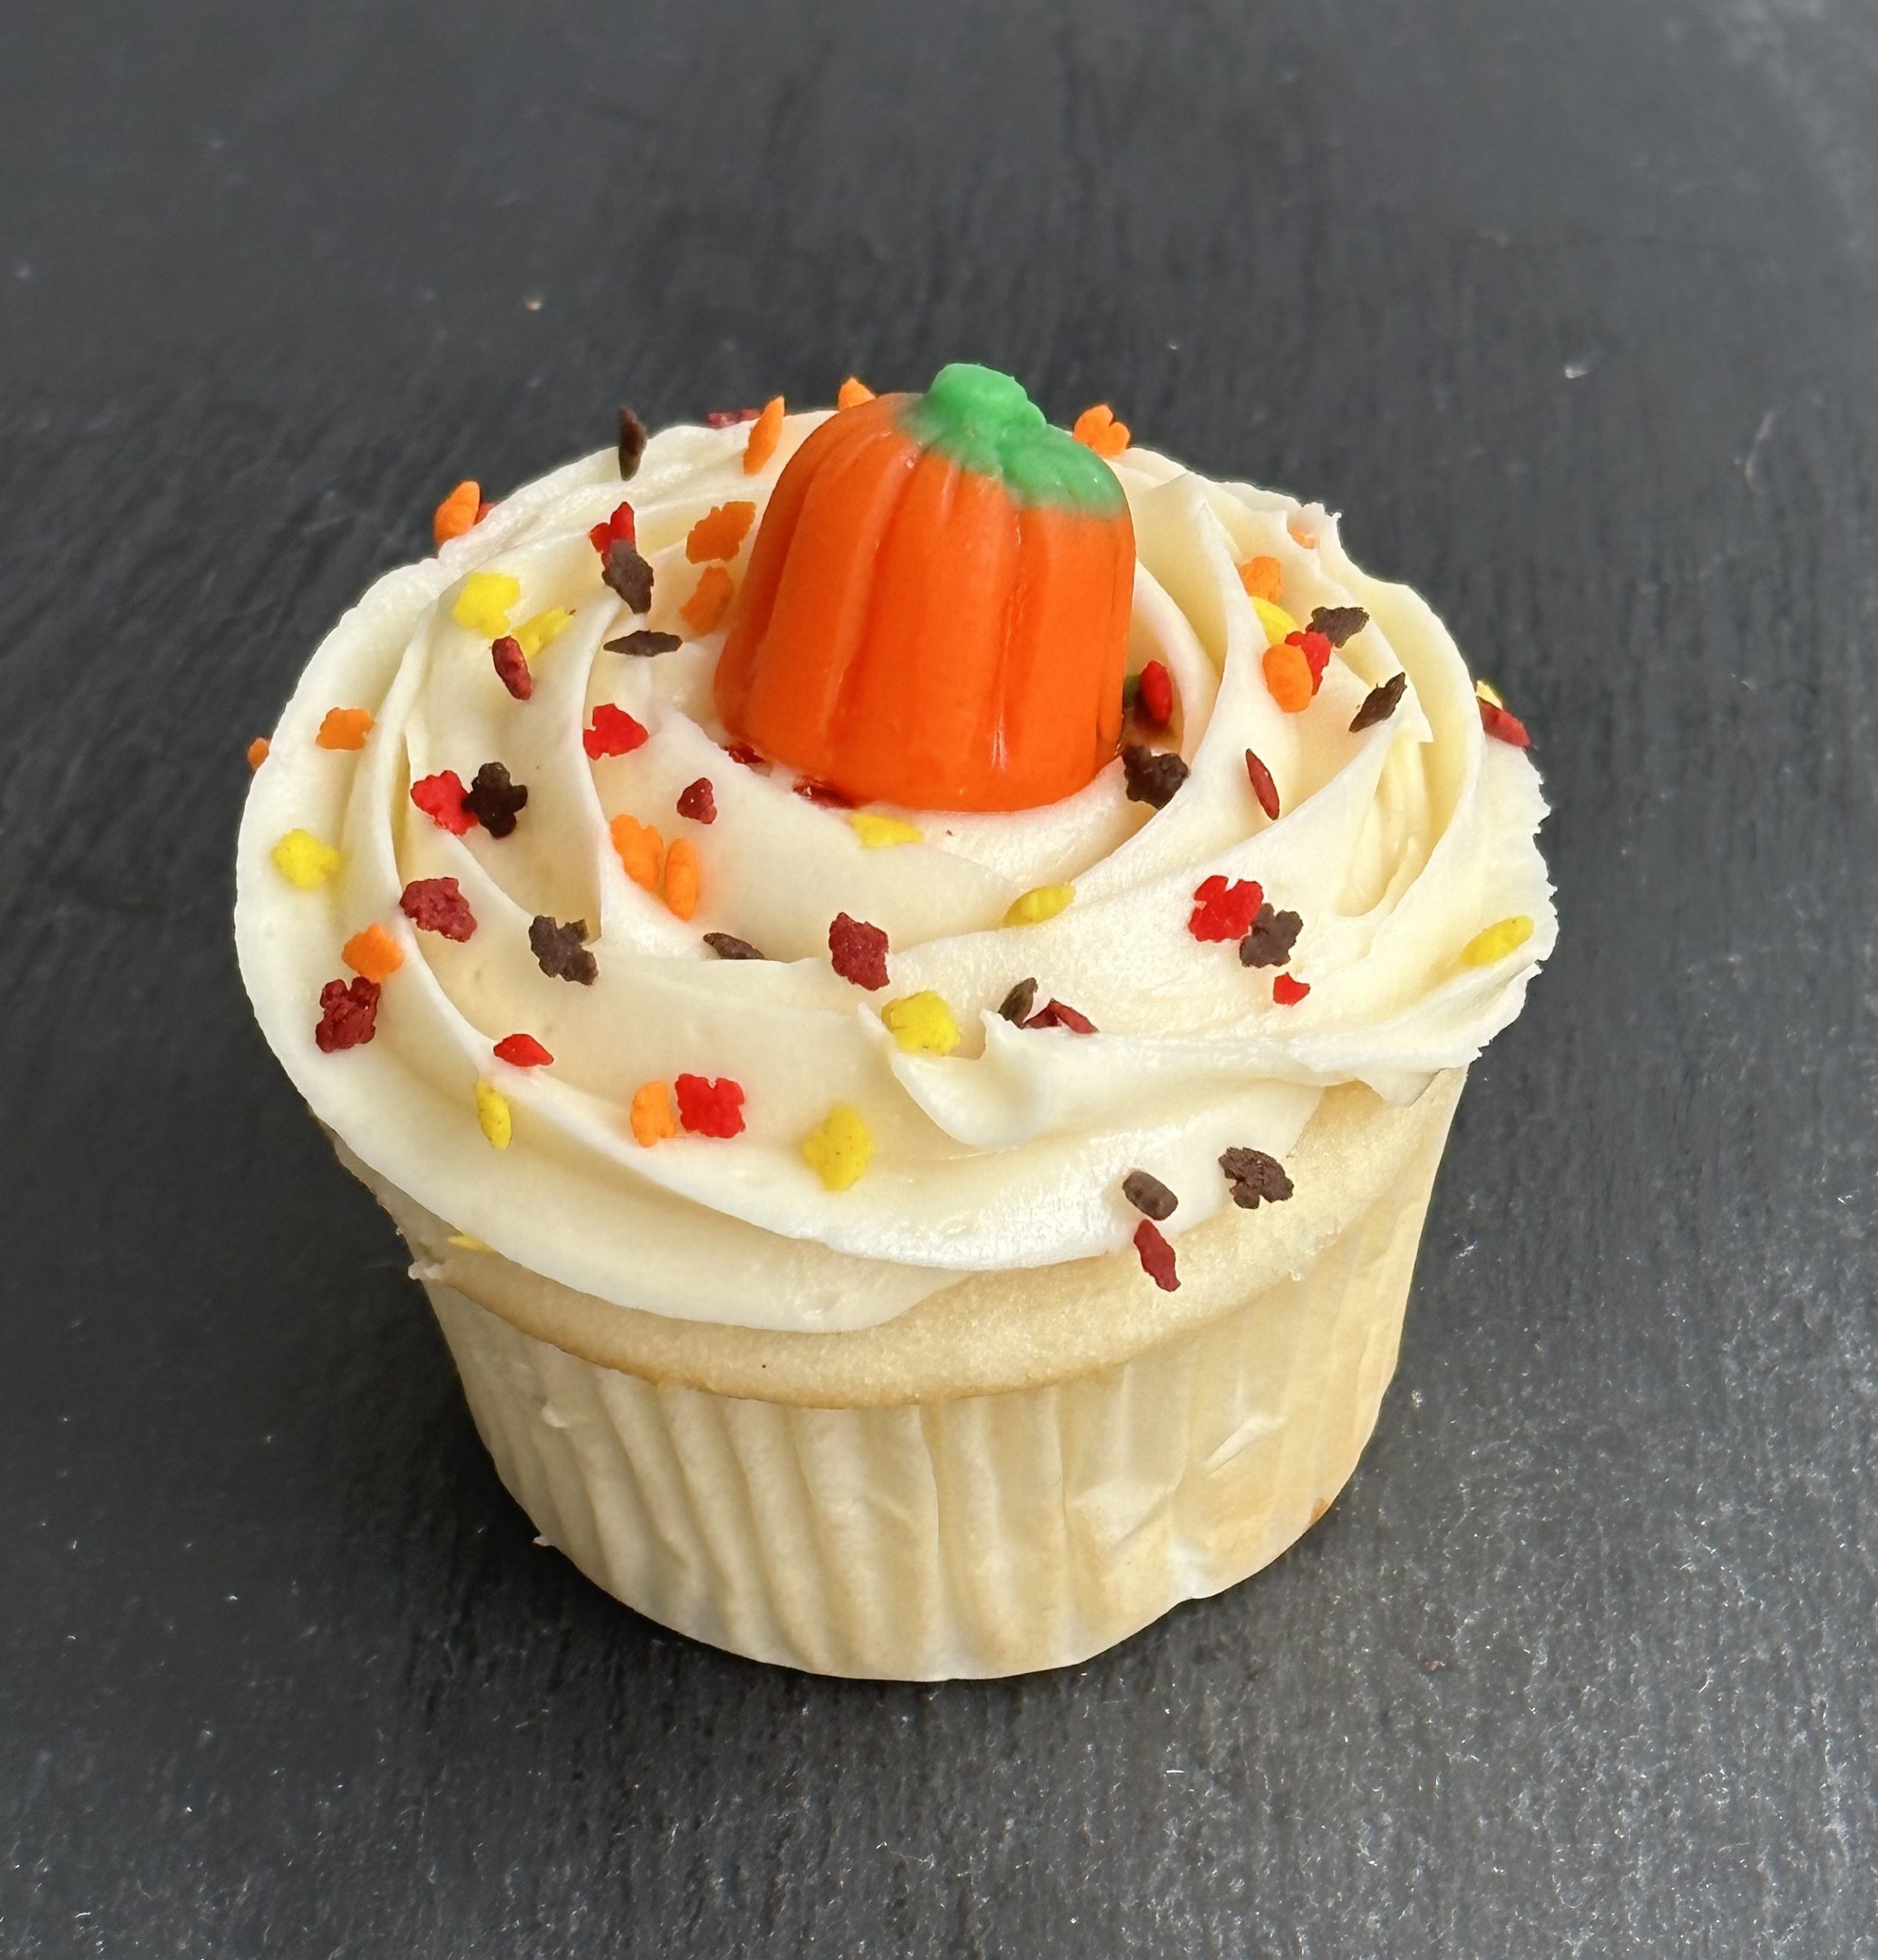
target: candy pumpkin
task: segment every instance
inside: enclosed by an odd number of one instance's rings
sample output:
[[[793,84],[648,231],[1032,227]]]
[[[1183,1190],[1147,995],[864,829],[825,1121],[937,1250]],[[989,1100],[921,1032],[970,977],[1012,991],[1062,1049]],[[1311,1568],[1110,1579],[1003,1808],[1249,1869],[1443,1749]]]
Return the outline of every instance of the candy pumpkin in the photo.
[[[963,363],[943,368],[924,396],[883,395],[836,413],[808,436],[782,472],[765,512],[715,680],[716,704],[729,734],[859,802],[884,801],[926,809],[1019,809],[1051,802],[1082,789],[1117,753],[1135,559],[1132,522],[1119,481],[1099,456],[1047,422],[1013,379]]]

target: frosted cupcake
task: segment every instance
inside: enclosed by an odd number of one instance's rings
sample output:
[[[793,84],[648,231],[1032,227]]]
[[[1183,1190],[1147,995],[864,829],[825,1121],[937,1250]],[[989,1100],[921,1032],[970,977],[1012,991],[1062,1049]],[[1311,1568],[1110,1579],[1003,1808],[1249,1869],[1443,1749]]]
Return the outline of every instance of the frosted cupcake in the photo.
[[[1139,447],[1104,409],[1057,430],[1006,377],[957,365],[919,397],[844,388],[838,410],[640,432],[489,507],[465,484],[437,511],[438,556],[384,577],[318,648],[258,763],[240,838],[237,945],[255,1012],[295,1085],[407,1239],[500,1474],[548,1540],[641,1612],[738,1653],[828,1673],[907,1677],[1001,1674],[1076,1661],[1268,1562],[1319,1516],[1355,1465],[1391,1373],[1424,1210],[1466,1065],[1514,1015],[1555,932],[1526,736],[1418,597],[1357,571],[1321,507],[1197,475]]]

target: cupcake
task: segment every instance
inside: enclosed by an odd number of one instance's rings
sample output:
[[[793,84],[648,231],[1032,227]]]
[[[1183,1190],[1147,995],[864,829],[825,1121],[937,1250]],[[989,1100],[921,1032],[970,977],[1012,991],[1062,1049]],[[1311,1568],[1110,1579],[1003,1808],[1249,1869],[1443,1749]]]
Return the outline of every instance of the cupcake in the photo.
[[[920,396],[844,386],[836,410],[718,416],[652,436],[622,412],[619,443],[490,505],[465,483],[437,509],[437,555],[384,577],[316,651],[256,767],[239,841],[237,941],[264,1034],[339,1152],[403,1234],[500,1475],[547,1540],[639,1612],[740,1655],[830,1674],[908,1678],[999,1675],[1076,1661],[1269,1562],[1321,1515],[1355,1465],[1392,1372],[1424,1211],[1467,1064],[1515,1014],[1556,926],[1535,833],[1546,811],[1523,730],[1413,593],[1358,572],[1322,507],[1200,475],[1141,447],[1105,407],[1055,429],[1008,377],[955,364]]]

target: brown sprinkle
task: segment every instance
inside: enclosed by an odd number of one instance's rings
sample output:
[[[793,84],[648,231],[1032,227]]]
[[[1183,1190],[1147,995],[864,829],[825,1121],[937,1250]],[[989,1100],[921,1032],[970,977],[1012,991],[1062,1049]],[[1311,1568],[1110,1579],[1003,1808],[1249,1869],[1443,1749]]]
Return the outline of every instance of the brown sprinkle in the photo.
[[[630,480],[637,472],[647,442],[647,433],[642,423],[632,409],[622,404],[619,411],[618,456],[619,474],[622,481]]]
[[[650,657],[676,650],[682,643],[679,635],[649,629],[639,629],[604,643],[606,650],[635,657]]]
[[[1292,1197],[1294,1187],[1280,1161],[1266,1153],[1249,1147],[1233,1147],[1222,1154],[1218,1162],[1229,1183],[1234,1203],[1243,1208],[1256,1209],[1261,1201],[1279,1202]]]
[[[1373,689],[1363,701],[1349,727],[1351,733],[1360,732],[1392,717],[1399,704],[1406,686],[1406,671],[1399,671],[1386,681]]]
[[[634,613],[645,613],[651,605],[654,580],[652,568],[632,544],[616,537],[608,545],[602,572],[603,581]]]
[[[1176,753],[1152,751],[1142,744],[1128,744],[1122,750],[1128,799],[1146,803],[1155,809],[1164,808],[1189,776],[1189,767]]]
[[[1370,624],[1370,615],[1360,606],[1315,608],[1309,622],[1309,630],[1322,633],[1337,648],[1341,648],[1349,639]]]
[[[533,919],[529,929],[530,946],[543,971],[547,975],[591,986],[597,978],[598,969],[595,957],[585,946],[590,932],[585,920],[558,923],[548,916],[540,915]]]
[[[720,959],[728,960],[762,960],[767,957],[757,949],[746,941],[725,933],[713,932],[703,936],[704,943],[712,949]]]
[[[1249,969],[1287,965],[1302,926],[1301,916],[1295,912],[1275,910],[1269,903],[1262,905],[1250,929],[1239,944],[1240,962]]]
[[[492,838],[505,838],[515,830],[518,815],[529,800],[527,786],[513,782],[506,766],[499,761],[489,761],[478,767],[469,790],[462,795],[462,806]]]
[[[1033,976],[1020,981],[1010,989],[998,1011],[1001,1017],[1014,1024],[1022,1024],[1030,1015],[1034,1008],[1038,984]]]
[[[1132,1170],[1123,1180],[1122,1192],[1129,1204],[1147,1217],[1158,1222],[1166,1220],[1177,1208],[1177,1197],[1164,1184],[1144,1170]]]

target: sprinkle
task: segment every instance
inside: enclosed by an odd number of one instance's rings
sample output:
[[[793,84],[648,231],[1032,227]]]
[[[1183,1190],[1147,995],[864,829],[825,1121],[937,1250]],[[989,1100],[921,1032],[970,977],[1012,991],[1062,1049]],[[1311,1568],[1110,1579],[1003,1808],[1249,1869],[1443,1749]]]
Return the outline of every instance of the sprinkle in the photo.
[[[322,1053],[330,1053],[369,1043],[375,1035],[375,1019],[380,995],[379,983],[362,975],[348,982],[338,978],[325,984],[318,998],[322,1016],[314,1031],[316,1044]]]
[[[1076,890],[1073,883],[1061,883],[1032,889],[1019,896],[1008,910],[1002,923],[1008,926],[1040,923],[1060,915],[1071,904]]]
[[[714,430],[721,430],[755,421],[763,412],[759,407],[751,407],[737,410],[722,410],[707,411],[705,418],[707,426]]]
[[[1156,730],[1165,729],[1171,721],[1174,706],[1171,680],[1168,668],[1159,660],[1149,660],[1141,670],[1137,705],[1140,717],[1148,727]]]
[[[739,1135],[745,1127],[742,1109],[746,1093],[740,1085],[730,1078],[710,1080],[694,1074],[680,1073],[674,1083],[680,1122],[686,1132],[723,1139]]]
[[[1400,671],[1370,691],[1350,723],[1350,732],[1360,732],[1390,718],[1395,713],[1408,682],[1406,671]]]
[[[400,910],[420,929],[432,932],[456,942],[468,942],[477,929],[477,920],[455,877],[447,876],[412,881],[406,885],[400,897]]]
[[[636,547],[636,514],[631,501],[623,500],[616,505],[608,517],[590,528],[587,534],[590,543],[603,562],[612,544],[616,542]]]
[[[295,828],[285,834],[274,846],[271,856],[276,866],[289,882],[302,890],[311,890],[324,884],[339,867],[343,854],[303,828]]]
[[[573,618],[573,612],[568,608],[553,607],[537,613],[515,629],[514,637],[525,657],[532,660],[563,632]]]
[[[1460,956],[1461,964],[1470,967],[1484,967],[1494,964],[1523,946],[1533,935],[1533,921],[1525,915],[1515,915],[1501,920],[1479,933],[1463,947]]]
[[[1252,750],[1249,749],[1244,753],[1248,776],[1257,800],[1267,817],[1275,822],[1280,816],[1279,800],[1275,783],[1266,766]]]
[[[1162,1292],[1177,1291],[1180,1285],[1173,1249],[1154,1223],[1144,1219],[1133,1235],[1133,1242],[1143,1269]]]
[[[246,752],[247,762],[251,771],[258,770],[269,753],[271,745],[267,737],[257,737],[250,743]]]
[[[1302,923],[1300,916],[1295,912],[1276,910],[1267,903],[1260,906],[1251,926],[1239,945],[1239,958],[1243,966],[1256,969],[1288,964]]]
[[[488,1253],[492,1250],[487,1243],[469,1234],[460,1233],[453,1233],[449,1235],[447,1243],[452,1246],[473,1253]]]
[[[785,410],[784,397],[779,395],[768,400],[753,424],[743,456],[743,466],[745,475],[755,475],[771,459],[779,443]]]
[[[512,1118],[508,1100],[488,1081],[478,1079],[474,1090],[478,1123],[488,1142],[498,1151],[508,1148],[512,1135]]]
[[[1265,632],[1269,644],[1282,644],[1294,632],[1299,630],[1298,623],[1288,612],[1275,603],[1254,598],[1253,603],[1255,613]]]
[[[1299,713],[1308,706],[1313,694],[1312,678],[1308,662],[1300,646],[1288,642],[1268,647],[1262,658],[1262,669],[1267,688],[1276,704],[1285,713]]]
[[[937,993],[927,989],[886,1004],[881,1010],[881,1018],[903,1052],[945,1056],[958,1047],[961,1033],[948,1003]]]
[[[493,1051],[497,1058],[511,1066],[525,1069],[550,1065],[554,1061],[552,1054],[536,1038],[524,1031],[510,1034],[495,1044]]]
[[[850,815],[849,822],[863,848],[871,850],[923,842],[923,833],[917,826],[898,818],[865,812],[857,812]]]
[[[617,756],[635,750],[648,739],[645,727],[624,710],[614,704],[602,703],[594,707],[591,725],[583,731],[583,746],[590,760]]]
[[[1360,606],[1341,607],[1318,607],[1313,609],[1309,624],[1310,629],[1328,638],[1334,648],[1341,648],[1352,636],[1370,625],[1370,615]]]
[[[1314,630],[1301,630],[1287,637],[1286,644],[1296,646],[1303,654],[1309,669],[1313,696],[1321,685],[1323,675],[1334,648],[1328,636]]]
[[[889,943],[887,933],[873,924],[856,920],[844,912],[838,913],[829,928],[828,938],[834,971],[851,982],[868,991],[877,991],[888,985],[887,961]]]
[[[818,807],[847,809],[853,808],[853,799],[832,785],[810,776],[800,776],[791,785],[792,792]]]
[[[1288,531],[1294,543],[1307,550],[1315,549],[1318,541],[1315,534],[1295,520],[1288,524]]]
[[[663,896],[667,906],[678,919],[688,921],[694,916],[699,899],[700,868],[696,847],[688,839],[679,838],[671,844],[665,858]]]
[[[1106,403],[1089,407],[1078,416],[1070,431],[1075,439],[1104,458],[1112,458],[1121,455],[1130,446],[1131,432],[1127,425],[1118,420]]]
[[[513,783],[505,764],[493,760],[481,765],[462,799],[462,808],[495,838],[505,838],[514,830],[518,812],[527,804],[528,795],[527,786]]]
[[[1194,908],[1188,920],[1188,930],[1197,941],[1209,942],[1238,941],[1249,933],[1263,903],[1263,889],[1256,880],[1236,880],[1230,884],[1222,874],[1208,877],[1194,892]]]
[[[402,966],[404,957],[403,949],[381,924],[374,922],[348,939],[341,947],[341,956],[346,964],[367,980],[380,985]]]
[[[469,531],[478,521],[482,502],[479,485],[474,479],[461,481],[434,508],[433,523],[433,541],[439,547]]]
[[[544,974],[583,985],[593,985],[598,975],[597,962],[585,945],[590,931],[584,920],[559,923],[547,915],[537,915],[529,926],[529,944]]]
[[[468,792],[456,772],[446,770],[419,779],[412,785],[410,793],[412,803],[433,818],[438,827],[459,837],[472,828],[477,818],[467,806]]]
[[[523,648],[514,637],[505,635],[493,641],[491,651],[494,669],[508,692],[516,700],[526,701],[532,697],[534,681]]]
[[[851,375],[842,382],[837,393],[836,405],[838,410],[851,408],[876,398],[876,393],[857,377]]]
[[[1309,984],[1301,982],[1288,974],[1280,973],[1273,979],[1272,997],[1275,1004],[1287,1007],[1299,1004],[1311,991]]]
[[[1149,1220],[1158,1222],[1167,1219],[1177,1207],[1177,1197],[1165,1185],[1144,1170],[1132,1170],[1123,1180],[1122,1191],[1128,1202]]]
[[[709,777],[701,777],[686,786],[676,801],[677,813],[686,818],[704,825],[714,824],[717,814],[714,786]]]
[[[1230,1185],[1233,1202],[1243,1209],[1256,1210],[1261,1201],[1276,1203],[1292,1197],[1294,1187],[1279,1160],[1251,1147],[1233,1147],[1223,1152],[1217,1161]]]
[[[610,822],[609,833],[613,846],[626,872],[633,882],[648,891],[656,892],[660,887],[664,850],[663,838],[656,828],[644,824],[629,813],[622,812]]]
[[[1013,985],[997,1011],[1001,1018],[1015,1024],[1022,1025],[1032,1011],[1038,984],[1034,977],[1027,977]]]
[[[639,629],[604,643],[606,650],[635,657],[651,657],[676,650],[682,643],[679,636],[671,633],[647,629]]]
[[[825,1187],[832,1192],[851,1188],[865,1173],[874,1148],[872,1135],[861,1113],[849,1106],[838,1105],[831,1108],[821,1125],[802,1139],[800,1152]]]
[[[1022,1023],[1027,1029],[1038,1030],[1060,1027],[1078,1034],[1093,1034],[1098,1031],[1092,1021],[1078,1011],[1053,997],[1044,1008]]]
[[[766,775],[771,771],[771,763],[747,742],[737,741],[720,744],[725,753],[733,760],[757,773]]]
[[[630,408],[622,405],[619,410],[617,453],[619,475],[622,480],[630,480],[636,473],[646,445],[647,433],[642,421]]]
[[[1501,705],[1490,701],[1482,696],[1478,703],[1483,727],[1488,736],[1517,748],[1526,749],[1530,746],[1530,737],[1524,724]]]
[[[315,736],[315,746],[329,751],[357,751],[363,747],[374,721],[370,710],[359,707],[335,707],[328,710]]]
[[[1122,751],[1128,799],[1146,804],[1156,809],[1164,808],[1187,779],[1190,771],[1185,762],[1175,753],[1153,751],[1140,744],[1128,744]]]
[[[452,609],[452,617],[459,624],[492,640],[509,632],[508,609],[521,599],[520,581],[507,574],[479,570],[467,576]]]
[[[679,609],[681,616],[694,635],[701,637],[714,631],[720,622],[733,596],[734,587],[730,575],[721,565],[714,564],[706,567],[691,596]]]
[[[642,614],[650,609],[654,584],[653,569],[632,544],[616,539],[607,547],[603,563],[602,579],[633,614]]]
[[[703,935],[704,943],[710,947],[720,959],[728,960],[762,960],[766,957],[758,949],[747,942],[726,933],[714,932]]]
[[[1282,575],[1281,562],[1275,557],[1260,555],[1237,567],[1242,585],[1249,597],[1275,605],[1281,597]]]
[[[648,1080],[636,1088],[629,1104],[629,1120],[633,1138],[642,1147],[648,1148],[678,1133],[678,1124],[669,1086],[663,1080]]]
[[[753,502],[742,500],[715,506],[694,524],[687,536],[684,553],[688,561],[694,564],[734,558],[754,519],[756,508]]]
[[[1494,707],[1504,707],[1504,698],[1497,688],[1484,679],[1477,678],[1474,682],[1475,691],[1479,699]]]

